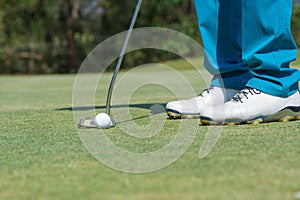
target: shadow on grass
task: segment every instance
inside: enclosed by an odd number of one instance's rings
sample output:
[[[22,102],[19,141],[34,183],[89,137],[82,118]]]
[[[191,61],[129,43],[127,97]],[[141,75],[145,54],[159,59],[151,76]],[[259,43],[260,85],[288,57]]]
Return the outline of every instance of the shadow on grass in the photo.
[[[126,107],[133,108],[138,108],[145,109],[153,111],[155,111],[155,114],[158,114],[166,111],[162,109],[151,109],[155,106],[165,107],[165,104],[161,103],[150,103],[148,104],[128,104],[112,105],[111,107],[112,109],[117,108],[128,108]],[[106,109],[106,106],[104,105],[100,105],[102,106],[88,106],[76,107],[72,107],[58,108],[55,110],[62,111],[81,111],[97,109]]]
[[[111,106],[112,110],[114,108],[138,108],[150,110],[150,114],[137,117],[134,118],[129,120],[125,120],[117,123],[123,123],[136,120],[145,118],[150,116],[153,115],[164,113],[165,113],[165,104],[161,103],[155,103],[153,104],[135,104],[125,105],[127,104],[115,105]],[[60,111],[83,111],[97,109],[106,109],[106,106],[104,105],[100,106],[92,106],[74,107],[58,108],[55,110]]]

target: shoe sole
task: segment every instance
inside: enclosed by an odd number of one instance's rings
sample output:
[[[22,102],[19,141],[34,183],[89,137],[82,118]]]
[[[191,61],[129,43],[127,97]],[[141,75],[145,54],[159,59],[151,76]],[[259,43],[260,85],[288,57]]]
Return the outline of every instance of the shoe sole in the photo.
[[[270,122],[284,122],[300,120],[300,107],[288,107],[284,109],[273,115],[267,116],[263,116],[248,120],[238,121],[230,120],[232,121],[214,121],[214,120],[207,117],[200,117],[200,120],[201,124],[206,125],[231,125],[250,124],[258,124]]]
[[[171,119],[198,119],[200,118],[200,114],[183,114],[168,110],[167,109],[167,114],[170,120]]]

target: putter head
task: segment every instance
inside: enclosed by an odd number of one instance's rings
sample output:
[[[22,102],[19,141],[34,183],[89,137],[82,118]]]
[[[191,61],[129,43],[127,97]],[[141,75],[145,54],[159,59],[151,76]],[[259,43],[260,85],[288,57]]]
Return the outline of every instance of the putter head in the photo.
[[[95,123],[95,118],[91,117],[88,117],[80,119],[80,121],[78,125],[78,128],[98,128],[96,124]],[[114,119],[112,118],[111,117],[111,122],[110,126],[111,128],[116,126],[116,123]]]

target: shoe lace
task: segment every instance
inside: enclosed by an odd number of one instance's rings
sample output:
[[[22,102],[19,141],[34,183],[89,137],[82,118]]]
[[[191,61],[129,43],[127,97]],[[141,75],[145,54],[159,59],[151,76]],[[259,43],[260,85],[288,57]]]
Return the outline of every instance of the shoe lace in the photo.
[[[212,89],[213,91],[214,86],[211,86],[201,92],[198,96],[204,97],[205,92],[207,94],[209,94]]]
[[[243,99],[246,98],[246,99],[250,98],[247,96],[251,95],[260,94],[261,92],[260,90],[252,88],[246,88],[242,90],[238,93],[232,98],[232,101],[238,102],[238,101],[242,103],[243,103]]]

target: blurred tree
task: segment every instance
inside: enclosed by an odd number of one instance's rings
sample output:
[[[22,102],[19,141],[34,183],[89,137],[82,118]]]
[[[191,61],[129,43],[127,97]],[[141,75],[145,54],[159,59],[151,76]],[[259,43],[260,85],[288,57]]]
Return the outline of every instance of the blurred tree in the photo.
[[[198,27],[192,0],[148,0],[143,2],[136,24],[136,27],[160,27],[172,29],[184,33],[197,40],[200,41],[200,37],[198,33]],[[122,31],[127,31],[135,6],[138,1],[110,0],[102,0],[101,4],[105,10],[102,19],[102,25],[103,29],[101,33],[104,38],[110,37],[111,35],[116,34]],[[145,63],[156,62],[176,58],[178,57],[172,53],[151,49],[146,49],[128,53],[125,57],[123,67],[131,67]],[[181,50],[185,50],[184,54],[188,54],[193,51],[187,48],[189,47],[177,47]],[[168,45],[178,46],[175,40]],[[113,63],[111,67],[115,66]]]
[[[1,31],[0,38],[0,43],[2,47],[0,53],[0,60],[4,64],[0,66],[0,72],[9,73],[64,73],[75,72],[78,68],[78,61],[84,56],[78,56],[77,51],[79,45],[88,44],[88,41],[79,41],[87,37],[80,37],[84,35],[83,22],[89,19],[84,19],[80,22],[79,16],[80,6],[84,9],[86,5],[90,3],[90,0],[81,0],[82,4],[80,5],[78,0],[69,0],[65,1],[55,0],[50,0],[46,1],[40,0],[23,0],[19,1],[13,0],[3,0],[0,4],[0,18],[1,16],[0,27]],[[78,53],[87,53],[80,51]]]

